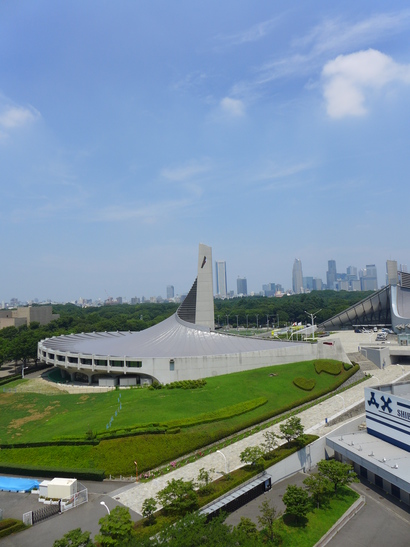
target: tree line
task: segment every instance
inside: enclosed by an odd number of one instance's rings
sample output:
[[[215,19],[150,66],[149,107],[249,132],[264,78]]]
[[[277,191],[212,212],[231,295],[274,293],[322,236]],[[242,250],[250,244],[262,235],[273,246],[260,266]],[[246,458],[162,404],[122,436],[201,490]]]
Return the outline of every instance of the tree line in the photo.
[[[33,321],[29,326],[9,327],[0,330],[0,364],[11,361],[25,363],[29,360],[36,360],[38,342],[43,339],[64,334],[87,332],[122,331],[140,331],[160,322],[174,313],[179,305],[172,303],[145,303],[134,305],[125,304],[99,307],[81,308],[72,304],[53,305],[53,313],[60,313],[60,318],[44,326]],[[215,300],[215,326],[259,327],[268,325],[283,326],[296,322],[306,323],[311,320],[308,314],[315,313],[317,324],[344,310],[369,295],[369,292],[325,291],[314,291],[308,294],[287,296],[280,298],[270,298],[258,296],[220,300]]]

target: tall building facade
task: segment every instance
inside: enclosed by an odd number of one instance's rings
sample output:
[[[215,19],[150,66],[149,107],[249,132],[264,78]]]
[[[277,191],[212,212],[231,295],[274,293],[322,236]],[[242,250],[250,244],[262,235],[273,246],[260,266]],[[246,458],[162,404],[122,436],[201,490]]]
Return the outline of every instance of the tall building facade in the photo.
[[[227,287],[227,283],[226,262],[224,261],[216,261],[216,294],[221,297],[226,298],[228,293]]]
[[[170,285],[168,285],[166,289],[167,298],[168,300],[174,298],[174,286]]]
[[[398,272],[397,261],[393,260],[387,260],[386,263],[386,284],[389,285],[397,285],[398,281]]]
[[[246,296],[247,294],[247,279],[245,278],[238,277],[237,280],[237,295],[242,295]]]
[[[330,260],[328,261],[327,282],[327,288],[330,289],[334,289],[334,285],[337,279],[336,261],[334,260]]]
[[[292,285],[293,293],[295,294],[299,294],[304,291],[303,290],[303,281],[302,264],[300,259],[295,259],[293,267],[292,276]]]
[[[376,265],[372,264],[370,265],[366,265],[365,269],[360,271],[359,274],[361,285],[361,290],[363,291],[374,290],[378,290],[377,274],[377,270]]]

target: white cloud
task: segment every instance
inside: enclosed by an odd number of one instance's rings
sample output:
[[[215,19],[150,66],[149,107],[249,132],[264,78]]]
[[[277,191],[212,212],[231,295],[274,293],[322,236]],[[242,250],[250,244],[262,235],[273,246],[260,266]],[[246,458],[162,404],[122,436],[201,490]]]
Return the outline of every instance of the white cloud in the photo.
[[[244,115],[245,111],[245,107],[243,101],[238,99],[234,99],[229,97],[226,97],[221,100],[220,105],[223,111],[227,114],[233,117],[240,117]]]
[[[341,118],[347,116],[360,116],[366,114],[367,110],[365,105],[366,95],[373,90],[382,88],[390,83],[399,82],[410,84],[410,65],[401,65],[397,63],[390,57],[376,50],[370,49],[366,51],[361,51],[347,55],[340,55],[335,59],[326,63],[322,71],[323,85],[323,91],[328,115],[333,118]]]
[[[206,160],[202,162],[192,161],[184,165],[176,167],[170,167],[162,169],[161,174],[166,179],[179,182],[186,181],[206,172],[210,170],[210,163]]]
[[[276,56],[261,64],[256,70],[256,75],[253,80],[237,82],[232,88],[236,96],[242,96],[253,97],[257,95],[256,89],[279,79],[305,76],[311,74],[316,74],[321,68],[326,59],[341,52],[347,53],[366,46],[387,36],[397,34],[407,29],[410,23],[410,10],[403,10],[399,12],[391,12],[375,14],[370,17],[354,22],[340,18],[325,19],[306,34],[289,44],[288,53],[282,56]]]
[[[256,24],[245,30],[234,34],[222,36],[218,36],[216,39],[222,42],[229,46],[233,46],[238,45],[245,43],[254,42],[258,41],[263,38],[271,32],[276,28],[279,22],[279,17],[271,19]]]
[[[8,106],[3,111],[0,115],[0,126],[6,129],[10,129],[23,126],[36,120],[40,116],[39,112],[34,109],[29,109],[24,107]]]

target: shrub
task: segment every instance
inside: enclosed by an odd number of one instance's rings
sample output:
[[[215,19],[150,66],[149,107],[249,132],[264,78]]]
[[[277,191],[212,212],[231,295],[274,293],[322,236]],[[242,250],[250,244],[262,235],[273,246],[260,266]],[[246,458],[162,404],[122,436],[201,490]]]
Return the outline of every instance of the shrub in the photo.
[[[26,528],[26,527],[22,521],[16,519],[8,518],[1,521],[0,522],[0,538],[4,537],[11,534],[22,530]]]
[[[345,363],[343,363],[344,370],[347,371],[351,369],[352,367],[353,369],[353,364]]]
[[[62,469],[57,467],[54,468],[48,467],[33,466],[20,464],[10,464],[0,463],[0,473],[3,473],[13,475],[17,475],[41,477],[65,477],[70,478],[75,477],[78,479],[98,481],[103,481],[105,477],[105,471],[98,469],[79,469],[71,468],[73,469],[66,468]]]
[[[302,377],[298,377],[293,380],[293,384],[297,387],[301,389],[306,391],[310,391],[315,387],[316,383],[314,379],[307,379]]]
[[[259,398],[222,408],[212,412],[200,414],[189,418],[184,418],[167,422],[160,425],[166,425],[171,428],[178,427],[189,427],[193,425],[198,425],[226,419],[249,412],[267,403],[267,399],[263,397],[259,397]]]
[[[337,375],[341,373],[342,367],[342,363],[338,361],[330,360],[315,360],[314,364],[316,373],[320,374],[322,372],[333,375]]]

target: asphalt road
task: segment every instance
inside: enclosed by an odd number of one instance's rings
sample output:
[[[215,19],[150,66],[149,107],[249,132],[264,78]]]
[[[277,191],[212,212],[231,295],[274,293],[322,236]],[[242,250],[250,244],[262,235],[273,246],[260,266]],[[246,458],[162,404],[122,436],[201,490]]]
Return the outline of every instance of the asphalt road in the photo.
[[[88,489],[89,501],[81,506],[51,517],[22,532],[0,539],[0,547],[51,547],[56,539],[60,539],[67,532],[79,527],[84,531],[90,531],[93,537],[99,530],[99,521],[106,513],[106,509],[101,505],[101,501],[105,502],[110,509],[121,504],[115,500],[115,491],[126,486],[126,482],[112,481],[95,482],[87,481],[81,481]],[[0,507],[3,511],[3,518],[16,518],[21,520],[24,513],[44,506],[38,500],[37,495],[32,494],[4,492],[0,491]],[[132,520],[137,521],[143,517],[130,510]],[[106,495],[109,491],[110,496]]]
[[[408,547],[410,543],[410,509],[390,496],[386,494],[380,489],[368,483],[361,482],[352,486],[356,491],[365,496],[366,504],[341,530],[328,544],[329,547]]]

